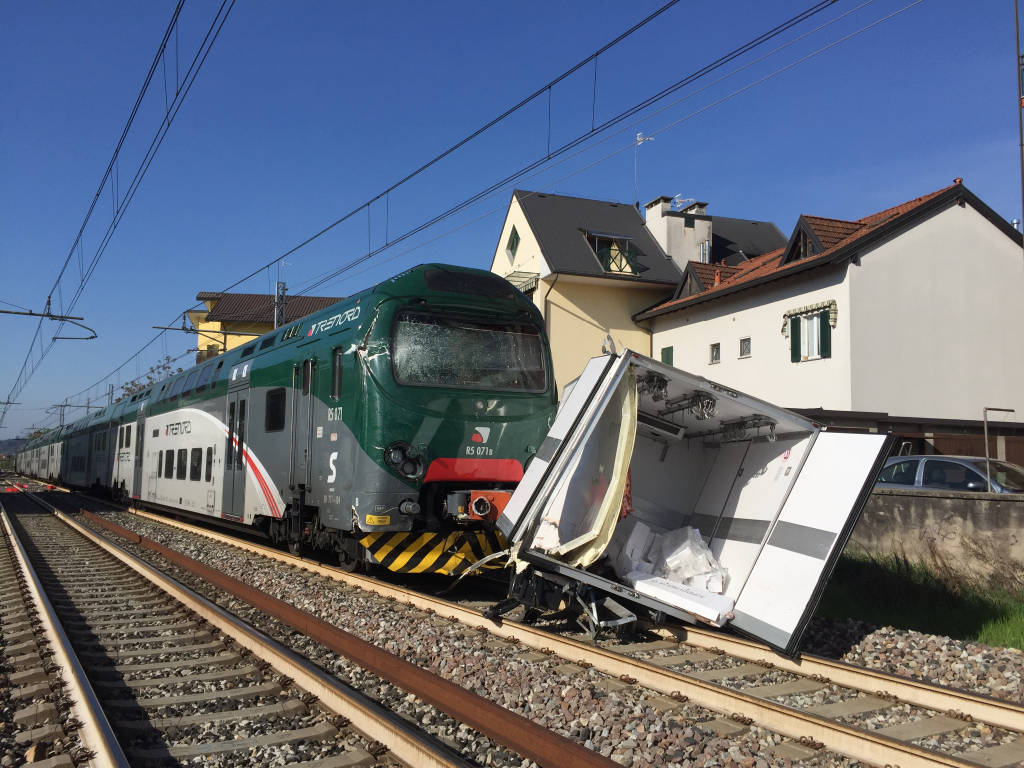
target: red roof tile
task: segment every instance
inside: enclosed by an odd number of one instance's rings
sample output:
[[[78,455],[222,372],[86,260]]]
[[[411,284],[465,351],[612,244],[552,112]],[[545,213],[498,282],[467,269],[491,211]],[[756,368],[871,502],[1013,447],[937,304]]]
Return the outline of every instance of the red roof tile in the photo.
[[[668,301],[649,309],[638,315],[639,319],[685,307],[689,304],[714,297],[763,278],[783,278],[812,264],[825,264],[841,249],[847,247],[893,220],[909,213],[953,188],[946,187],[932,193],[865,217],[854,222],[805,215],[802,217],[815,232],[826,250],[805,259],[782,264],[786,249],[782,248],[751,259],[739,265],[735,273],[727,277],[723,271],[721,283],[716,287],[712,278],[704,291]]]
[[[210,322],[242,322],[273,323],[273,296],[266,294],[223,293],[209,292],[202,292],[197,295],[197,300],[214,302],[212,309],[208,312],[206,320]],[[326,308],[342,300],[342,297],[286,296],[285,307],[286,317],[289,322]]]
[[[696,274],[703,288],[706,289],[714,286],[716,271],[721,282],[741,271],[739,266],[730,266],[722,264],[718,265],[694,261],[690,260],[689,264]]]
[[[831,248],[840,242],[864,227],[862,223],[817,217],[804,214],[802,218],[810,227],[825,249]]]

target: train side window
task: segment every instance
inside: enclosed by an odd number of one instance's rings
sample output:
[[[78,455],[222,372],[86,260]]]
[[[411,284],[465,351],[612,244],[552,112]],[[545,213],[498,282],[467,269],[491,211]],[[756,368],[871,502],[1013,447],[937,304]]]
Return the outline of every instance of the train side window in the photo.
[[[123,427],[118,429],[118,450],[123,449],[124,434]]]
[[[240,356],[240,359],[244,358],[250,355],[255,351],[257,345],[253,344],[244,348]]]
[[[201,448],[191,448],[190,459],[189,479],[192,481],[200,481],[202,473],[203,452]]]
[[[174,450],[166,450],[164,457],[164,477],[168,479],[173,478]]]
[[[340,399],[342,391],[342,378],[343,348],[334,348],[332,351],[332,375],[331,398],[335,400]]]
[[[235,457],[236,463],[236,468],[241,469],[244,467],[244,447],[246,432],[245,423],[246,425],[246,400],[239,400],[238,407],[238,450]]]
[[[192,390],[200,371],[198,370],[193,370],[187,377],[182,392],[183,396],[188,394]]]
[[[163,474],[163,467],[164,451],[161,450],[158,454],[157,467],[157,474],[158,478],[162,478]]]
[[[265,420],[265,432],[271,432],[281,431],[284,429],[285,421],[286,391],[284,387],[280,387],[268,391],[266,395]]]
[[[234,450],[235,408],[235,402],[229,403],[227,424],[228,426],[228,433],[225,454],[225,470],[231,469],[233,460]]]
[[[213,448],[211,447],[206,447],[205,474],[205,481],[210,482],[212,478]]]
[[[181,388],[184,383],[186,377],[182,375],[175,381],[168,394],[169,399],[177,396]]]
[[[188,459],[188,452],[186,448],[177,449],[177,456],[176,479],[182,480],[186,478]]]
[[[131,424],[125,426],[125,437],[124,448],[131,448]]]
[[[202,369],[196,385],[196,393],[204,390],[211,377],[213,370],[213,365],[208,365]]]
[[[303,361],[302,368],[302,394],[307,396],[310,392],[312,367],[312,360],[308,359]]]

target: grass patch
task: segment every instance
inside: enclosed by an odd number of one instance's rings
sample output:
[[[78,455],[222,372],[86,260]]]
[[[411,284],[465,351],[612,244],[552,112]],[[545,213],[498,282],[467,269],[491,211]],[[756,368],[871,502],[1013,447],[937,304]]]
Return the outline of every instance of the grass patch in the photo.
[[[838,619],[852,618],[876,624],[940,635],[997,646],[1006,646],[1024,649],[1024,591],[959,582],[950,573],[939,573],[901,557],[883,557],[844,553],[840,559],[817,612],[822,616]]]

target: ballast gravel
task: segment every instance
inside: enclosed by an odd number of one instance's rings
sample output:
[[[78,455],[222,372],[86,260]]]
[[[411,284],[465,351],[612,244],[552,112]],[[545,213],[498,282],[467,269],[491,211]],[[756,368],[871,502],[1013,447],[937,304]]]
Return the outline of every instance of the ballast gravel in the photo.
[[[855,620],[840,621],[816,618],[810,624],[802,650],[806,653],[834,658],[859,666],[930,683],[965,690],[1003,700],[1024,704],[1024,651],[1014,648],[1000,648],[890,627],[879,627]]]
[[[706,724],[717,715],[689,703],[668,714],[647,704],[645,692],[634,687],[613,692],[602,687],[603,674],[590,670],[559,674],[563,659],[523,663],[514,647],[499,649],[483,647],[490,635],[469,632],[454,622],[424,615],[420,611],[272,561],[257,558],[232,547],[125,513],[107,512],[110,519],[293,604],[587,746],[623,765],[714,765],[729,761],[742,766],[786,764],[770,752],[781,737],[754,726],[723,740]],[[814,619],[804,651],[900,675],[1024,703],[1024,654],[1014,649],[998,649],[909,631],[872,627],[856,621],[840,622]],[[280,630],[293,647],[355,685],[364,674],[285,627]],[[467,756],[486,764],[519,764],[484,740],[467,745],[465,731],[452,722],[439,729]],[[963,750],[998,744],[999,733],[969,728],[920,741],[921,745]],[[858,694],[832,685],[816,692],[777,699],[780,703],[801,707],[836,703]],[[849,722],[874,730],[919,718],[919,713],[898,708],[849,718]],[[680,671],[724,669],[739,665],[735,659],[722,656],[677,666]],[[429,730],[447,718],[418,702],[408,716]],[[853,762],[823,751],[800,765],[845,765]],[[403,694],[376,680],[378,699],[393,705]],[[756,680],[761,685],[795,679],[788,673],[769,669]],[[728,687],[743,688],[754,685],[750,676],[723,679]],[[658,651],[644,657],[671,655],[672,651]]]
[[[565,658],[531,661],[515,646],[487,647],[493,636],[379,597],[219,543],[127,513],[106,512],[105,517],[323,619],[586,746],[622,765],[645,767],[733,765],[748,768],[789,765],[789,760],[773,756],[773,747],[787,739],[754,725],[722,738],[710,725],[720,715],[687,702],[667,713],[650,703],[653,692],[633,685],[616,691],[605,688],[609,677],[593,669],[566,668]],[[532,765],[454,722],[444,714],[358,668],[314,642],[233,599],[207,592],[208,596],[337,675],[341,679],[447,741],[469,759],[481,765]],[[102,529],[95,529],[136,554],[194,586],[195,580],[167,564],[150,551],[133,547]],[[823,750],[800,765],[855,766],[857,762]],[[727,666],[732,663],[725,658],[714,661]]]

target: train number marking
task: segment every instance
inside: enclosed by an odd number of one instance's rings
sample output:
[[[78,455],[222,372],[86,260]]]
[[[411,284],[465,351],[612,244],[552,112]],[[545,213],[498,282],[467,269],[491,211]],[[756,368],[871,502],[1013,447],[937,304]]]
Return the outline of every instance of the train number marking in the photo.
[[[478,457],[485,456],[491,456],[494,454],[494,450],[490,447],[478,445],[465,446],[465,454],[468,456],[474,456]]]
[[[328,461],[329,469],[329,474],[327,480],[329,484],[335,482],[337,474],[335,463],[338,456],[338,452],[332,452],[329,457]]]
[[[327,408],[327,421],[342,421],[342,412],[343,410],[341,406],[334,408]]]

